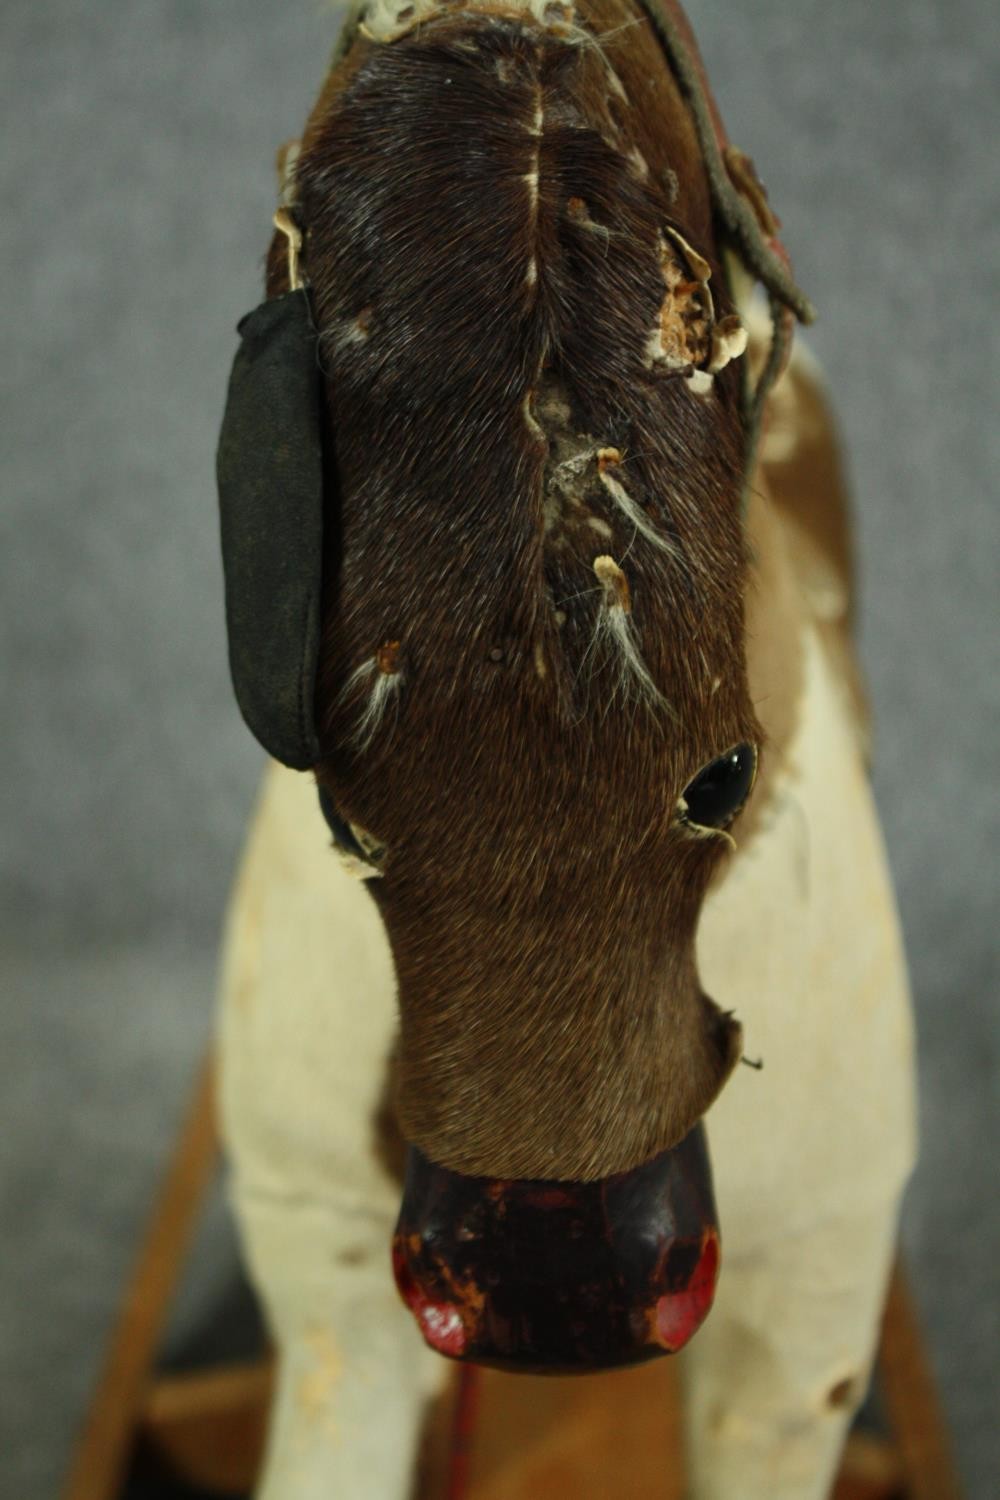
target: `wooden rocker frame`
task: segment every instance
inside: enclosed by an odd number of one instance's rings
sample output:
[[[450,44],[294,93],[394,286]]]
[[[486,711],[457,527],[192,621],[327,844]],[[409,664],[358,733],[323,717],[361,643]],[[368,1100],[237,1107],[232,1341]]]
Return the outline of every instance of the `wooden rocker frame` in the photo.
[[[218,1163],[214,1061],[210,1052],[202,1066],[109,1343],[104,1367],[83,1425],[62,1500],[118,1500],[133,1470],[224,1497],[250,1493],[262,1459],[272,1384],[271,1359],[158,1378],[153,1366],[171,1302],[205,1195]],[[675,1364],[667,1361],[572,1381],[458,1369],[430,1418],[413,1500],[552,1500],[572,1494],[580,1500],[602,1500],[621,1491],[621,1453],[630,1453],[629,1500],[681,1500],[684,1494],[679,1387]],[[960,1500],[960,1490],[933,1377],[903,1267],[897,1259],[888,1291],[877,1360],[877,1377],[892,1434],[889,1442],[853,1432],[846,1445],[832,1500]],[[489,1423],[475,1422],[478,1407],[489,1412]],[[677,1462],[663,1464],[665,1449]]]

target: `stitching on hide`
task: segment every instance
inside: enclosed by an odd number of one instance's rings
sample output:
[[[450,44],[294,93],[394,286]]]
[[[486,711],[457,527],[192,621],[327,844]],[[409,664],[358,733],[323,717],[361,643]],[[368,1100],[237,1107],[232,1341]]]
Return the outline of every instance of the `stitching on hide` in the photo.
[[[541,150],[544,125],[544,99],[541,81],[537,76],[534,83],[535,95],[534,117],[528,132],[535,138],[535,143],[531,166],[525,178],[528,188],[530,211],[530,226],[529,231],[532,247],[526,273],[526,284],[533,288],[537,286],[538,278],[537,246],[539,217]]]
[[[632,528],[629,552],[638,536],[683,568],[685,559],[673,541],[658,527],[610,470],[622,462],[622,451],[574,429],[568,393],[562,379],[551,370],[539,375],[535,392],[536,413],[529,413],[532,427],[544,435],[549,451],[544,470],[541,507],[542,543],[561,551],[569,547],[573,530],[585,526],[607,540],[613,539],[614,529],[605,518],[594,514],[588,505],[604,493]],[[643,658],[631,613],[631,596],[626,576],[610,556],[603,554],[591,564],[603,590],[591,637],[575,677],[576,684],[583,682],[595,657],[609,657],[616,662],[616,680],[607,698],[606,707],[618,697],[639,702],[658,713],[670,705],[656,685]],[[564,613],[552,611],[557,628],[565,621]],[[593,591],[582,590],[576,598]]]

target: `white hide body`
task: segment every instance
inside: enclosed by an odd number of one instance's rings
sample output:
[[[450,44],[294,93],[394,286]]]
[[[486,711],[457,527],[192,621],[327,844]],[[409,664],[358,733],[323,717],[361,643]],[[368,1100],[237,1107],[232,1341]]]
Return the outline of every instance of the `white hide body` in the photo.
[[[830,655],[807,603],[801,614],[803,676],[793,736],[752,833],[706,901],[698,936],[699,969],[707,992],[744,1024],[746,1053],[764,1068],[739,1067],[707,1117],[724,1254],[717,1295],[706,1323],[682,1355],[691,1500],[820,1500],[828,1494],[848,1420],[865,1390],[895,1238],[898,1203],[915,1151],[912,1038],[906,975],[891,887],[841,663]],[[272,766],[266,777],[230,910],[222,986],[220,1041],[223,1125],[232,1169],[232,1194],[254,1280],[264,1301],[281,1356],[262,1500],[407,1500],[424,1404],[446,1374],[446,1362],[427,1350],[393,1286],[389,1252],[400,1192],[375,1153],[375,1121],[396,1026],[393,964],[375,904],[332,853],[311,777]],[[794,407],[771,439],[773,450],[797,430]],[[818,388],[801,354],[792,362],[803,387]],[[830,617],[827,603],[812,601],[817,619]]]
[[[863,768],[818,640],[809,635],[806,701],[788,772],[775,790],[763,826],[707,901],[698,948],[705,988],[744,1020],[748,1054],[764,1059],[762,1072],[740,1067],[707,1117],[724,1249],[716,1306],[683,1357],[695,1500],[816,1500],[826,1494],[852,1403],[831,1408],[828,1393],[846,1379],[863,1394],[894,1239],[897,1203],[914,1151],[910,1020],[905,974],[884,857]],[[368,894],[333,857],[310,778],[274,767],[267,776],[230,914],[221,1023],[222,1102],[235,1205],[252,1267],[281,1350],[281,1372],[267,1474],[259,1493],[267,1500],[404,1500],[425,1397],[443,1375],[444,1362],[425,1349],[392,1284],[388,1250],[400,1192],[374,1155],[374,1122],[395,1024],[392,964],[377,912]]]

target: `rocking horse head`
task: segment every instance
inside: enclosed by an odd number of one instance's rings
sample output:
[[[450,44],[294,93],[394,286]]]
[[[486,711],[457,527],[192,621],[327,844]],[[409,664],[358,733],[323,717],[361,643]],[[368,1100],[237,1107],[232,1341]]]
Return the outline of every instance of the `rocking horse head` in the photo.
[[[333,840],[366,881],[383,917],[397,972],[400,1024],[394,1097],[411,1154],[394,1256],[398,1284],[429,1342],[447,1354],[517,1367],[580,1368],[633,1361],[681,1346],[709,1310],[719,1242],[701,1119],[741,1054],[741,1027],[700,985],[693,951],[699,911],[753,783],[761,737],[745,671],[743,502],[760,404],[787,337],[788,307],[805,312],[772,241],[774,226],[741,156],[727,149],[682,17],[652,0],[584,0],[579,6],[416,3],[391,13],[380,0],[347,33],[301,143],[285,156],[283,199],[268,265],[268,301],[244,322],[219,453],[231,658],[237,694],[250,727],[279,760],[315,772]],[[757,273],[772,293],[776,341],[762,384],[751,390],[729,276],[738,261]]]

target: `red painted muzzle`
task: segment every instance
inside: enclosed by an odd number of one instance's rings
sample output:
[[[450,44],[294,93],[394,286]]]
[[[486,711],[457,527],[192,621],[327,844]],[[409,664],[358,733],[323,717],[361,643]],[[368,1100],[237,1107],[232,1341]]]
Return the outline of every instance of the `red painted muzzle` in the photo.
[[[393,1264],[397,1285],[429,1345],[448,1357],[515,1371],[569,1373],[633,1364],[680,1349],[703,1322],[713,1300],[719,1260],[719,1239],[704,1129],[699,1123],[680,1144],[635,1169],[594,1182],[477,1179],[436,1166],[417,1149],[410,1147],[403,1201],[393,1243]]]

